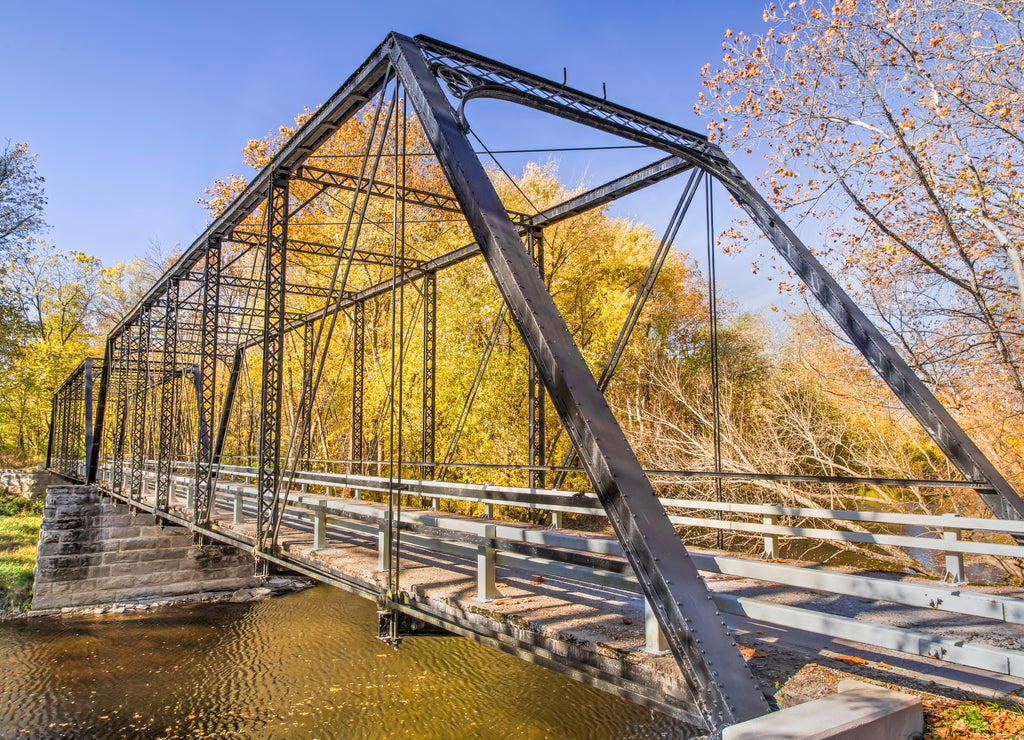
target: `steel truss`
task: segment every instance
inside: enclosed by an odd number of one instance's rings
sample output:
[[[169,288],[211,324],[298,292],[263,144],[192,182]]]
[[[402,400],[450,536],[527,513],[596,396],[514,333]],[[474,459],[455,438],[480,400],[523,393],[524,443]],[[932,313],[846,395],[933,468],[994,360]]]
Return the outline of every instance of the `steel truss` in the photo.
[[[254,551],[273,558],[288,464],[299,466],[309,457],[323,367],[332,354],[350,359],[347,440],[350,472],[363,473],[371,462],[383,463],[380,419],[389,414],[402,440],[403,409],[387,406],[403,398],[402,364],[412,343],[392,317],[392,383],[379,419],[367,391],[373,343],[368,321],[384,301],[403,301],[398,317],[406,317],[402,287],[417,284],[420,315],[409,320],[422,334],[421,388],[420,406],[418,478],[436,478],[438,273],[482,256],[529,356],[526,472],[530,489],[545,487],[546,407],[552,407],[616,533],[681,670],[688,701],[710,730],[761,714],[767,706],[603,395],[702,176],[716,178],[751,217],[859,350],[998,517],[1024,519],[1021,498],[827,271],[719,149],[699,134],[435,40],[390,34],[343,86],[298,131],[108,336],[96,402],[92,398],[93,360],[86,360],[53,395],[48,467],[68,477],[96,482],[101,461],[111,466],[107,484],[139,501],[150,462],[155,458],[157,509],[168,509],[174,472],[184,464],[192,470],[194,498],[189,516],[199,531],[212,531],[216,477],[230,438],[234,456],[250,456],[258,472]],[[692,174],[600,380],[595,381],[544,282],[544,229],[686,171]],[[535,215],[507,210],[467,138],[466,104],[477,98],[492,98],[535,109],[660,151],[665,157]],[[446,180],[440,193],[408,184],[397,146],[409,105]],[[406,224],[425,216],[455,214],[473,241],[443,253],[415,254],[406,241]],[[362,113],[368,126],[365,145],[347,172],[309,164],[337,131]],[[292,436],[282,429],[289,364],[284,336],[301,329],[300,394],[291,414]],[[400,442],[388,466],[399,481],[413,462]],[[388,232],[391,252],[361,242],[364,227]],[[254,430],[235,418],[240,394],[256,409]],[[194,404],[175,388],[181,375],[191,375],[196,389]],[[374,220],[369,204],[392,207],[390,224]],[[344,351],[332,336],[340,315],[347,323]],[[316,222],[327,197],[337,223]],[[384,153],[391,134],[396,151]],[[248,380],[258,371],[258,391]]]

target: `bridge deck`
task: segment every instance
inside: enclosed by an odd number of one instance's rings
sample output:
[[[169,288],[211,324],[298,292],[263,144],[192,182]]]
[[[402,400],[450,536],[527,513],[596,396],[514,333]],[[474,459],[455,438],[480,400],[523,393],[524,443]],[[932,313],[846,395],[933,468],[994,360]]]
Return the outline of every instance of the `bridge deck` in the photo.
[[[643,598],[612,537],[470,517],[404,505],[402,516],[399,610],[416,619],[477,640],[685,720],[696,720],[677,685],[683,679],[672,656],[647,653]],[[844,595],[808,589],[823,588],[840,574],[693,552],[694,557],[730,629],[746,644],[768,649],[770,657],[757,653],[750,665],[767,690],[832,653],[859,654],[904,676],[998,692],[1012,691],[1020,683],[993,674],[1021,675],[1024,670],[1024,606],[1019,593],[990,593],[858,576],[858,585]],[[289,493],[275,562],[372,599],[387,593],[388,583],[380,547],[388,506],[351,497],[376,490],[370,486],[357,492],[343,486],[330,495]],[[248,548],[255,544],[255,486],[230,474],[219,483],[210,536]],[[496,545],[492,599],[478,599],[478,556],[487,542]],[[172,498],[170,512],[157,514],[187,526],[192,516],[183,485]],[[793,571],[815,580],[800,587],[772,581],[771,570]],[[155,500],[145,494],[134,504],[151,510]],[[902,603],[885,603],[898,588]],[[938,648],[945,660],[924,659]],[[894,646],[908,655],[880,649]],[[914,631],[927,627],[931,635]]]
[[[401,548],[400,590],[407,597],[410,615],[477,639],[682,719],[696,719],[678,697],[685,695],[676,685],[683,679],[672,656],[645,652],[644,605],[641,595],[543,573],[539,567],[496,565],[495,585],[500,595],[490,600],[477,599],[476,547],[455,542],[431,543],[430,548],[415,544],[423,538],[403,533]],[[280,534],[282,558],[293,565],[305,566],[311,575],[335,576],[342,585],[368,596],[387,592],[387,572],[380,569],[378,527],[364,520],[348,519],[340,526],[335,518],[326,528],[326,546],[314,550],[314,522],[296,517],[290,508]],[[231,499],[221,496],[214,516],[215,530],[251,545],[255,542],[255,505],[246,504],[247,523],[235,525]],[[345,501],[347,508],[360,510],[360,515],[384,521],[387,506],[380,503]],[[445,512],[444,517],[479,526],[481,520]],[[437,512],[403,509],[403,516],[414,514],[430,516]],[[310,504],[331,498],[318,496],[302,496]],[[524,529],[539,529],[503,521],[499,524]]]

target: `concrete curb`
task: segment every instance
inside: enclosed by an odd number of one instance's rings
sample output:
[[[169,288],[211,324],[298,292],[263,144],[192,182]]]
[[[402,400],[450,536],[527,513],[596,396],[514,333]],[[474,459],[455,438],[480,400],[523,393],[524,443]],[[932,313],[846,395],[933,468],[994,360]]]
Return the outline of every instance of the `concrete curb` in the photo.
[[[923,737],[923,710],[920,698],[854,681],[842,681],[839,686],[839,693],[728,727],[721,733],[722,740],[861,740],[910,740]]]

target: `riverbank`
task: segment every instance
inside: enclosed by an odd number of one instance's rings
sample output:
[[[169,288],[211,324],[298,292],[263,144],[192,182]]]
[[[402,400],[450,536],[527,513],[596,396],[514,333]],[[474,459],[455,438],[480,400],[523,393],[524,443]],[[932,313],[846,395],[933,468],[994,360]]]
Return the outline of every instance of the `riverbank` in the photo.
[[[27,611],[31,604],[31,592],[39,531],[42,522],[43,502],[37,499],[30,499],[17,494],[0,492],[0,619]]]

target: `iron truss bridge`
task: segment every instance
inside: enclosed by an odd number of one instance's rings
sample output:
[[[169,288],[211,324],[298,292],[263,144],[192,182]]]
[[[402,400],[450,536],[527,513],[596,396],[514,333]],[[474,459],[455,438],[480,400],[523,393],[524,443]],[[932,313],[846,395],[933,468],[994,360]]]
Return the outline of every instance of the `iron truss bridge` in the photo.
[[[487,562],[515,557],[598,573],[607,585],[640,594],[680,674],[669,696],[651,697],[635,680],[597,668],[562,668],[572,675],[669,710],[709,730],[760,715],[769,709],[720,612],[754,607],[709,592],[699,572],[737,566],[689,554],[676,530],[694,519],[666,509],[605,399],[606,391],[696,192],[716,182],[731,196],[964,478],[916,484],[973,488],[1010,535],[1020,541],[1024,502],[843,289],[716,145],[697,133],[433,39],[390,34],[329,100],[316,110],[108,335],[102,360],[88,358],[54,395],[47,467],[191,528],[200,536],[246,546],[262,563],[277,562],[379,599],[387,633],[398,638],[403,614],[483,639],[557,669],[565,662],[529,640],[496,636],[425,603],[429,585],[411,574],[419,558],[441,557],[423,539],[447,543],[441,550],[480,558],[480,600],[494,598]],[[552,234],[595,209],[669,179],[678,182],[679,201],[602,372],[596,379],[549,290]],[[553,206],[537,210],[499,189],[474,149],[466,104],[478,99],[502,101],[649,149],[651,162]],[[495,350],[523,354],[523,456],[487,466],[459,444],[467,428],[489,421],[476,396]],[[535,527],[441,522],[436,502],[464,501],[545,511],[606,516],[616,538],[569,541]],[[361,577],[307,555],[328,548],[340,517],[355,533],[373,537],[375,576]],[[473,282],[500,305],[492,325],[451,328],[462,312],[446,295]],[[807,535],[754,511],[756,525],[710,517],[702,525],[761,532],[769,544],[780,535]],[[462,375],[473,379],[464,400],[438,396],[438,378]],[[915,484],[907,481],[787,476],[842,483]],[[480,356],[464,357],[461,338],[479,334]],[[745,475],[711,470],[686,473],[716,481]],[[478,488],[499,470],[512,487]],[[972,551],[966,542],[945,544],[951,558]],[[562,493],[567,476],[576,475],[584,491]],[[1005,603],[999,612],[1011,623],[1021,615]],[[1021,669],[1004,655],[1002,673]],[[920,599],[911,588],[891,598]],[[375,499],[358,508],[352,493]],[[828,588],[863,588],[836,580]]]

